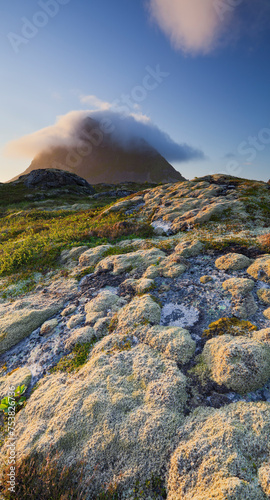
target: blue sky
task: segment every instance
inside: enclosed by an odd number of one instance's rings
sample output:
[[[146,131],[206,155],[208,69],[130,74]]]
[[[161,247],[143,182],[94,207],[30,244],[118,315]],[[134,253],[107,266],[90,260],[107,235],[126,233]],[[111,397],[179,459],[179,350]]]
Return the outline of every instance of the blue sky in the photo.
[[[191,156],[189,161],[168,160],[187,178],[221,172],[248,178],[266,180],[270,179],[270,63],[270,13],[269,0],[153,0],[101,0],[97,2],[78,0],[26,0],[14,0],[7,2],[0,0],[1,63],[0,94],[1,106],[0,181],[6,181],[24,170],[40,147],[40,135],[34,133],[55,125],[58,116],[70,116],[70,112],[94,109],[105,113],[115,108],[119,112],[125,96],[134,96],[128,110],[135,120],[150,127],[154,125],[169,135],[174,142],[187,145],[202,152],[201,157]],[[155,87],[140,94],[137,87],[141,88],[150,69],[167,75],[160,78]],[[51,135],[60,128],[49,128]]]

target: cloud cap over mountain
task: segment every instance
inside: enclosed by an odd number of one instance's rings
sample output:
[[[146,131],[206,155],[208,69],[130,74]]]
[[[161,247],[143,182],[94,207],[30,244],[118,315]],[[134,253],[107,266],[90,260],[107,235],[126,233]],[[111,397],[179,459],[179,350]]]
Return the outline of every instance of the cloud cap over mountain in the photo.
[[[144,115],[140,116],[124,115],[112,110],[105,110],[91,111],[72,111],[59,117],[54,125],[50,126],[11,142],[7,145],[6,150],[7,155],[12,156],[22,156],[32,158],[49,149],[59,147],[78,148],[82,147],[90,140],[84,133],[84,128],[87,120],[92,119],[96,124],[96,137],[94,134],[92,139],[93,145],[97,141],[99,146],[108,139],[126,150],[134,149],[134,147],[142,147],[143,141],[145,141],[169,161],[181,162],[196,159],[204,159],[204,153],[200,150],[186,144],[180,144],[172,140],[169,135],[161,130],[148,119]]]

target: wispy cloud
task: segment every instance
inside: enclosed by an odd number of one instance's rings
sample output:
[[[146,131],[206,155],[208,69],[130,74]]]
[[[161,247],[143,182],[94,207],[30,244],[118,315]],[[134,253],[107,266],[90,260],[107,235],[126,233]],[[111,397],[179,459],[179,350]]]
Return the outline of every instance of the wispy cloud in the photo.
[[[91,107],[91,109],[106,110],[107,110],[111,109],[112,105],[110,102],[104,101],[103,101],[96,96],[94,95],[81,95],[80,98],[80,102],[83,104]]]
[[[84,144],[82,131],[85,123],[85,118],[92,118],[103,133],[104,137],[108,134],[113,142],[127,149],[134,147],[134,144],[141,144],[141,138],[160,152],[168,161],[188,161],[192,159],[204,159],[204,152],[184,143],[178,143],[171,139],[171,137],[152,123],[150,119],[144,119],[132,112],[129,116],[121,114],[111,110],[85,111],[73,111],[63,116],[58,117],[55,124],[11,142],[6,147],[6,154],[9,156],[25,157],[32,158],[42,152],[54,147],[61,146],[76,148]],[[106,123],[107,133],[104,132],[104,124]]]
[[[221,44],[223,45],[235,40],[242,34],[253,33],[265,25],[265,12],[269,12],[269,0],[227,0],[147,0],[147,5],[152,19],[170,39],[172,45],[175,49],[180,50],[187,54],[208,54]],[[250,25],[247,30],[246,24]]]

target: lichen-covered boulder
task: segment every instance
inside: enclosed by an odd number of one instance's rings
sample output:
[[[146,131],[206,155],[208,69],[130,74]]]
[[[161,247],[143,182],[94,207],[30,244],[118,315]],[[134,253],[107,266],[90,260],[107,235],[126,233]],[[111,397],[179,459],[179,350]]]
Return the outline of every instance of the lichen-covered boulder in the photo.
[[[224,281],[222,285],[223,289],[230,292],[233,296],[244,296],[248,294],[249,292],[253,290],[254,286],[254,281],[249,279],[243,278],[231,278],[229,279]]]
[[[97,264],[99,260],[101,260],[103,256],[112,246],[112,245],[107,244],[109,245],[100,245],[93,248],[91,248],[82,253],[79,258],[79,264],[84,267],[93,266]]]
[[[242,297],[233,297],[232,302],[233,308],[232,306],[232,311],[234,315],[240,318],[246,319],[247,318],[254,315],[258,309],[258,307],[252,295],[253,294],[247,294],[246,296]]]
[[[269,481],[270,465],[269,461],[270,403],[235,403],[218,410],[210,409],[200,409],[194,412],[194,415],[187,419],[179,434],[179,445],[172,456],[167,485],[168,500],[268,500],[270,492]]]
[[[71,248],[73,249],[63,250],[61,253],[60,260],[61,264],[69,264],[76,261],[80,256],[83,253],[87,251],[88,247],[86,246],[80,246],[76,247]]]
[[[260,288],[257,292],[257,294],[260,300],[265,303],[265,304],[270,305],[270,289]]]
[[[67,323],[67,327],[70,329],[72,329],[81,324],[84,322],[84,315],[82,314],[77,314],[70,317]]]
[[[31,372],[28,368],[24,367],[15,370],[11,373],[4,376],[0,377],[0,399],[1,399],[9,395],[10,390],[12,387],[16,388],[19,386],[25,385],[26,387],[30,384],[32,376]]]
[[[143,294],[148,292],[155,288],[155,283],[153,279],[150,279],[143,277],[140,279],[133,279],[131,278],[124,281],[121,286],[125,288],[129,288],[129,287],[134,291],[139,294]]]
[[[65,342],[65,346],[66,350],[71,348],[77,344],[84,344],[92,341],[96,336],[95,337],[95,332],[93,328],[89,326],[85,326],[72,331],[70,335]]]
[[[41,328],[40,329],[40,335],[46,335],[50,333],[51,335],[55,329],[58,325],[58,321],[56,318],[52,318],[54,319],[49,320],[42,324]]]
[[[58,311],[59,307],[51,305],[48,307],[44,307],[39,309],[35,309],[28,307],[23,310],[13,311],[8,315],[0,319],[0,353],[3,353],[15,345],[30,334]]]
[[[150,279],[154,279],[159,276],[159,266],[150,265],[146,270],[143,275],[143,278]]]
[[[252,277],[265,282],[270,282],[270,254],[267,254],[256,259],[252,265],[248,267],[247,272],[247,273],[251,275]]]
[[[213,277],[209,275],[205,275],[200,277],[200,281],[202,284],[206,284],[214,281]]]
[[[95,336],[98,340],[99,339],[108,334],[109,330],[109,327],[111,322],[111,318],[109,317],[105,317],[98,319],[95,323],[93,328],[94,330]]]
[[[56,451],[60,453],[59,467],[74,465],[80,467],[81,480],[85,486],[84,498],[95,498],[114,482],[123,499],[131,499],[136,485],[144,485],[153,477],[159,477],[164,474],[164,467],[175,444],[177,431],[183,422],[183,410],[186,400],[185,377],[179,370],[175,362],[167,359],[148,346],[134,342],[132,337],[113,334],[106,337],[96,345],[86,365],[76,375],[57,373],[45,377],[31,396],[26,406],[18,415],[16,423],[17,438],[16,443],[17,467],[22,458],[37,451],[45,457],[54,457]],[[5,457],[6,447],[2,455],[2,461]]]
[[[211,378],[218,384],[223,384],[228,388],[242,394],[255,390],[263,386],[270,377],[270,350],[268,341],[264,342],[262,339],[258,339],[259,332],[255,332],[248,337],[234,337],[226,334],[209,340],[206,343],[202,353],[202,359],[206,364],[211,374]]]
[[[223,270],[230,270],[235,271],[240,270],[246,268],[251,264],[251,260],[247,257],[245,255],[234,253],[230,253],[223,256],[222,256],[216,260],[215,265],[218,269]]]
[[[78,283],[72,279],[60,279],[52,282],[43,292],[31,294],[25,298],[17,300],[13,302],[0,305],[0,353],[5,352],[30,334],[47,320],[60,311],[63,307],[66,300],[72,298],[77,291]]]
[[[249,279],[241,278],[232,278],[223,282],[222,286],[224,290],[229,291],[232,296],[232,310],[235,316],[245,319],[252,315],[256,313],[258,307],[251,293],[254,287],[254,281]]]
[[[145,328],[135,330],[134,334],[138,337],[140,341],[147,344],[161,353],[166,357],[175,361],[181,366],[187,363],[192,357],[195,351],[196,345],[195,341],[191,337],[190,333],[185,329],[178,327],[166,327],[157,325],[150,328],[145,327]]]
[[[93,299],[85,304],[86,319],[86,323],[93,326],[95,322],[101,318],[106,317],[110,311],[111,314],[115,313],[122,307],[126,304],[125,300],[109,290],[104,289],[100,291],[98,295]]]
[[[203,251],[204,247],[204,246],[200,241],[196,240],[194,241],[188,241],[180,242],[175,248],[175,252],[179,255],[185,258],[192,257],[194,257],[198,255]]]
[[[133,269],[138,269],[144,270],[152,264],[156,264],[166,257],[165,253],[160,250],[156,248],[152,248],[147,250],[138,250],[135,252],[131,252],[126,254],[114,255],[109,256],[100,261],[96,267],[96,271],[109,271],[113,273],[111,274],[117,275],[128,270],[130,271]]]
[[[153,299],[149,294],[147,294],[140,297],[136,297],[128,304],[119,311],[118,316],[118,327],[117,329],[123,332],[127,329],[133,328],[139,325],[154,325],[160,323],[161,313],[161,308]]]
[[[166,278],[174,278],[178,277],[184,273],[186,271],[187,267],[182,263],[178,263],[172,258],[166,258],[168,259],[164,259],[160,266],[158,267],[159,273],[162,276]]]
[[[270,307],[268,308],[267,309],[263,311],[263,315],[264,315],[266,319],[270,320]]]
[[[61,312],[61,316],[65,317],[70,315],[74,313],[76,311],[77,307],[76,308],[75,304],[72,304],[68,306],[62,311]]]

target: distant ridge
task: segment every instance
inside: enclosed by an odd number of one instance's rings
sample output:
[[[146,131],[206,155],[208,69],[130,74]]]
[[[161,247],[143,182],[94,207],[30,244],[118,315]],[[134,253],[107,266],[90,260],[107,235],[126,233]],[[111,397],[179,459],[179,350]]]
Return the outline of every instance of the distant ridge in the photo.
[[[124,182],[153,183],[167,183],[180,182],[185,180],[183,176],[171,166],[164,157],[154,148],[143,139],[139,138],[134,138],[133,142],[122,146],[113,141],[110,136],[104,137],[99,145],[92,147],[85,139],[86,135],[90,136],[99,125],[96,121],[91,118],[87,118],[84,122],[82,132],[82,139],[81,147],[53,147],[44,151],[34,158],[29,167],[20,175],[24,175],[29,173],[33,170],[42,169],[59,169],[71,172],[81,177],[91,184],[106,183],[116,184]],[[12,180],[18,179],[18,176]],[[88,149],[92,149],[90,153]]]

